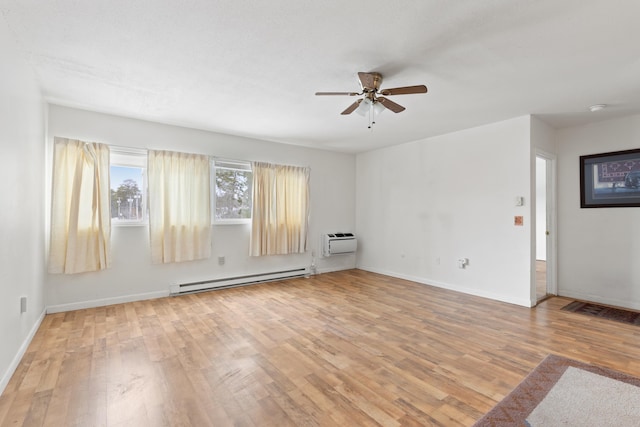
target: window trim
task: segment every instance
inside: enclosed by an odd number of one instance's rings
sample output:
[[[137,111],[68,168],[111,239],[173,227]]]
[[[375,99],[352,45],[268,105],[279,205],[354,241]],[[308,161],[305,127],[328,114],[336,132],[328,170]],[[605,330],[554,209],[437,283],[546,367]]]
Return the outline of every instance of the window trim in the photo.
[[[250,225],[253,217],[245,218],[238,218],[220,219],[216,218],[216,202],[217,198],[216,189],[216,177],[218,168],[222,169],[246,171],[252,173],[253,173],[251,161],[220,158],[211,157],[211,186],[212,190],[211,205],[211,219],[212,225]]]

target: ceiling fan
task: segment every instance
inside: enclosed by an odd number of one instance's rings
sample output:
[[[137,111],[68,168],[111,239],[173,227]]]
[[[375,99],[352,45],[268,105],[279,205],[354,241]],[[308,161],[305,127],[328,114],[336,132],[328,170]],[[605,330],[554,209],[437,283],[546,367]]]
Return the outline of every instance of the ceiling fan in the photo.
[[[332,95],[363,96],[348,107],[340,114],[347,115],[357,110],[364,110],[364,113],[368,109],[371,115],[377,110],[382,112],[385,108],[397,113],[404,111],[404,107],[390,100],[385,96],[397,95],[426,93],[428,88],[424,85],[407,86],[387,89],[380,89],[380,85],[382,81],[382,74],[375,72],[357,72],[361,87],[361,92],[317,92],[314,94],[319,96]],[[370,126],[376,122],[370,121]]]

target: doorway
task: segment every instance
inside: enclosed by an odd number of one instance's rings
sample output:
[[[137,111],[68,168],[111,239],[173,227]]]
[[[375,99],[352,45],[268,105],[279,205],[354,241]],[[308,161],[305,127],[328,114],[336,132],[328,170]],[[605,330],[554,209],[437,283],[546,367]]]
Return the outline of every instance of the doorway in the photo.
[[[535,246],[536,250],[535,263],[535,290],[536,302],[540,302],[549,296],[557,294],[555,279],[556,264],[555,249],[555,156],[544,153],[536,153],[536,190],[535,194],[536,202],[536,212],[535,216],[536,226]]]

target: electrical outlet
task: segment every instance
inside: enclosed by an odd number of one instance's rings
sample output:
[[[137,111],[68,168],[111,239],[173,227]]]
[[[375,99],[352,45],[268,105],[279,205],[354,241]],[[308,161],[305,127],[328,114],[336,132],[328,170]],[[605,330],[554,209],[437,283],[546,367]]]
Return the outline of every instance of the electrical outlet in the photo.
[[[436,265],[440,265],[441,259],[440,261],[440,257],[436,257],[435,259],[435,263]]]

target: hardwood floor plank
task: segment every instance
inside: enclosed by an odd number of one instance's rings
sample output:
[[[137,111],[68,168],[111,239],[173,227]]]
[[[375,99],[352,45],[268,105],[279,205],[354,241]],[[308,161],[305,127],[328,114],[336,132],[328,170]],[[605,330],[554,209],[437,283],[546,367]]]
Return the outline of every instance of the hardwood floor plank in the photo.
[[[52,395],[48,406],[47,411],[43,425],[48,426],[57,426],[68,425],[67,418],[67,414],[68,408],[71,402],[73,389],[69,387],[55,387],[52,391]]]
[[[351,402],[348,397],[336,389],[341,386],[341,382],[331,375],[326,375],[322,378],[314,374],[309,374],[307,379],[315,388],[324,394],[325,398],[333,404],[333,408],[332,417],[341,419],[337,425],[344,426],[352,425],[365,426],[378,426],[379,424],[372,418]]]
[[[571,300],[555,297],[529,309],[358,270],[350,270],[279,282],[47,315],[0,400],[0,425],[175,426],[469,426],[512,390],[547,354],[553,353],[640,376],[640,328],[560,310]]]
[[[2,425],[23,425],[25,420],[28,416],[28,412],[36,393],[34,388],[29,389],[24,388],[14,392],[14,399],[11,400],[11,404],[8,408],[3,419]]]
[[[41,392],[35,392],[31,401],[31,404],[27,412],[23,425],[26,426],[39,426],[44,424],[44,420],[52,394],[52,390],[49,390]]]

